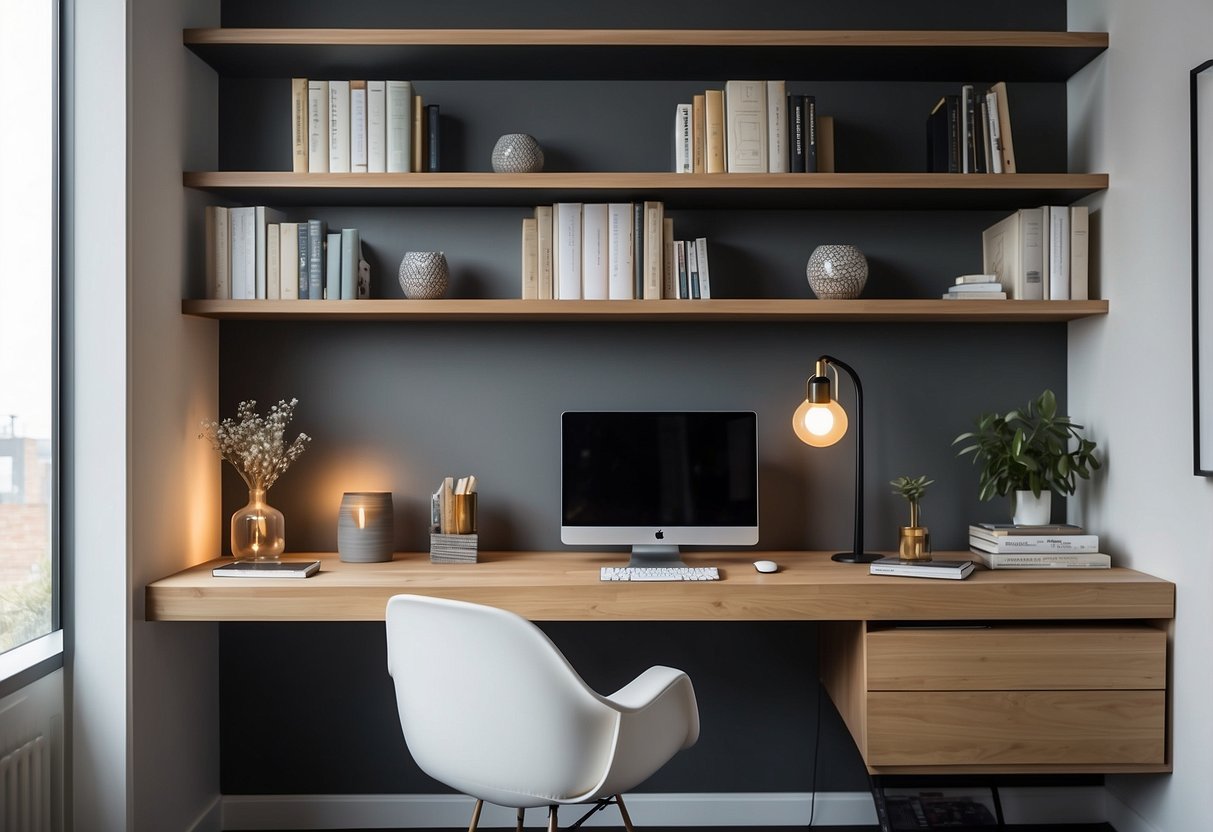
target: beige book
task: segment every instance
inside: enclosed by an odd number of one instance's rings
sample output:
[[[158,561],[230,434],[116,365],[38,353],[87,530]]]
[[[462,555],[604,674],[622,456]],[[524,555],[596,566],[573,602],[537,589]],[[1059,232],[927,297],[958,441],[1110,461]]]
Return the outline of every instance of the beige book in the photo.
[[[663,271],[663,297],[672,299],[678,297],[677,286],[677,275],[674,248],[674,235],[673,218],[663,217],[662,233]]]
[[[663,234],[664,207],[661,201],[645,201],[643,206],[644,214],[643,266],[643,300],[654,300],[662,298],[664,249],[662,242]]]
[[[774,173],[789,173],[788,128],[786,82],[782,80],[767,80],[766,85],[767,125],[767,171]]]
[[[324,173],[329,171],[329,89],[327,81],[308,80],[308,173]]]
[[[211,299],[231,299],[230,273],[231,255],[230,249],[229,208],[222,206],[207,206],[205,210],[205,244],[206,296]]]
[[[424,171],[426,127],[425,122],[425,111],[423,97],[418,94],[412,97],[413,112],[411,125],[412,129],[412,160],[411,169],[415,172]]]
[[[996,95],[999,121],[999,138],[1002,151],[1002,173],[1016,173],[1015,155],[1013,145],[1010,116],[1006,86],[1005,82],[998,82],[990,88]]]
[[[817,138],[818,172],[825,173],[835,173],[834,147],[834,118],[830,116],[817,116]]]
[[[281,276],[280,223],[269,223],[266,229],[266,298],[272,300],[281,299]]]
[[[726,82],[725,95],[726,161],[727,171],[731,173],[768,173],[768,134],[767,87],[764,80],[731,80]]]
[[[442,484],[441,495],[441,522],[440,531],[444,534],[454,533],[455,526],[454,515],[454,491],[455,481],[453,477],[445,477]]]
[[[292,170],[296,173],[307,173],[309,168],[308,153],[309,148],[308,137],[308,78],[292,78],[291,116],[292,120]]]
[[[1085,206],[1070,206],[1070,300],[1087,300],[1089,296],[1089,279],[1088,275],[1089,263],[1089,208]]]
[[[724,92],[720,90],[705,90],[705,173],[726,173],[725,152],[725,119]]]
[[[553,299],[553,260],[554,256],[553,237],[553,209],[551,205],[536,206],[535,215],[537,230],[537,246],[538,274],[537,297],[544,300]]]
[[[282,222],[280,226],[280,298],[284,300],[298,300],[298,222]]]
[[[698,94],[693,96],[692,103],[692,173],[705,173],[705,147],[706,109],[705,94]]]
[[[538,221],[534,218],[523,218],[522,223],[521,260],[521,299],[538,299]]]

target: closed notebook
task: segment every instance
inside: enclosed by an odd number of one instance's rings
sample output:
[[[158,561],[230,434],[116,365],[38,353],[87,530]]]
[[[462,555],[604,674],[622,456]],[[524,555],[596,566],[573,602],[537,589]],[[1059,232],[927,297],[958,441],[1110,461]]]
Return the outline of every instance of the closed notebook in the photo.
[[[881,575],[936,578],[959,580],[966,577],[975,569],[972,561],[960,560],[903,561],[899,558],[882,558],[870,564],[870,575]]]
[[[216,577],[292,578],[306,578],[320,570],[320,560],[305,561],[282,560],[278,561],[259,561],[237,560],[212,569],[212,575]]]

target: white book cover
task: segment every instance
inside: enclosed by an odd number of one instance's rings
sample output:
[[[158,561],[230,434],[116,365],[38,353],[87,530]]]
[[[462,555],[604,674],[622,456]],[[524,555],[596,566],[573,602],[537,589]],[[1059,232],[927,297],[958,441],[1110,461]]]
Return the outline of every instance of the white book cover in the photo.
[[[369,173],[382,173],[386,171],[386,81],[367,81],[367,168]]]
[[[726,131],[725,146],[728,172],[768,172],[766,127],[767,123],[766,84],[760,80],[726,81],[725,96],[725,113]]]
[[[298,293],[299,261],[298,254],[298,222],[281,222],[280,227],[280,298],[286,300],[298,300]]]
[[[629,203],[610,203],[608,207],[608,298],[613,299],[634,299],[634,280],[633,205]]]
[[[538,220],[532,217],[522,219],[521,254],[521,299],[538,299]]]
[[[582,219],[582,299],[599,300],[608,299],[608,208],[606,203],[587,203],[583,206]]]
[[[581,278],[582,258],[581,246],[582,222],[582,203],[557,203],[554,207],[553,217],[555,240],[555,262],[554,291],[558,300],[575,300],[582,298],[582,282]]]
[[[350,173],[350,85],[348,80],[330,80],[328,83],[329,91],[328,171],[332,173]]]
[[[997,280],[1011,298],[1023,298],[1023,284],[1020,257],[1020,215],[1015,212],[982,231],[983,273],[995,275]]]
[[[1017,294],[1010,296],[1023,300],[1043,300],[1046,296],[1047,275],[1046,270],[1046,228],[1043,208],[1019,209],[1020,253],[1019,257],[1022,280],[1017,276]]]
[[[255,299],[267,299],[268,233],[268,224],[282,221],[283,216],[281,212],[264,206],[254,206],[255,262]]]
[[[991,173],[1004,173],[1003,158],[1003,150],[1000,132],[1000,124],[998,112],[998,96],[994,91],[986,92],[987,134],[990,146]]]
[[[254,206],[243,206],[229,209],[231,250],[231,298],[236,299],[256,299],[256,211]]]
[[[786,82],[782,80],[767,80],[766,85],[768,156],[768,171],[774,173],[789,173],[789,134],[787,112]]]
[[[1070,211],[1070,300],[1088,300],[1089,294],[1089,208],[1085,206],[1071,206]]]
[[[308,173],[323,173],[329,171],[329,98],[328,81],[308,80]]]
[[[1005,536],[992,539],[970,533],[969,540],[970,547],[993,553],[1093,553],[1099,551],[1098,535],[1087,534],[1043,536]]]
[[[281,298],[281,260],[280,223],[269,223],[266,228],[266,299],[276,300]]]
[[[695,239],[696,255],[699,281],[700,299],[708,299],[712,298],[707,245],[707,240],[703,236]]]
[[[324,275],[324,299],[329,300],[341,300],[341,258],[342,240],[340,231],[333,232],[331,231],[326,234],[324,257],[325,268]]]
[[[385,96],[386,140],[386,171],[390,173],[409,172],[412,164],[413,106],[412,84],[408,81],[390,81],[386,82]]]
[[[538,299],[554,299],[553,283],[554,269],[554,248],[553,207],[549,205],[536,206],[535,215],[537,226],[538,288]]]
[[[1100,552],[1083,553],[991,553],[976,549],[970,549],[975,561],[984,565],[990,569],[1090,568],[1110,568],[1111,564],[1110,556]]]
[[[674,173],[693,173],[693,167],[692,104],[677,104],[676,109],[674,132]]]
[[[357,173],[368,173],[367,93],[366,81],[350,81],[350,161],[351,171]]]
[[[230,274],[231,259],[230,250],[230,227],[229,208],[222,206],[205,206],[205,233],[206,247],[205,262],[206,296],[211,299],[231,299]]]
[[[1070,296],[1070,216],[1068,206],[1049,206],[1047,210],[1048,215],[1049,263],[1048,267],[1049,277],[1049,300],[1068,300]]]

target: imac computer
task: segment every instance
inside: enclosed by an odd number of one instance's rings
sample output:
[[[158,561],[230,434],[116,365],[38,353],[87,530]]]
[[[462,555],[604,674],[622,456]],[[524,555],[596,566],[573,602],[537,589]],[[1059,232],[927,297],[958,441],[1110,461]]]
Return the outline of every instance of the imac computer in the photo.
[[[758,479],[757,418],[755,412],[642,412],[563,412],[561,431],[561,543],[597,546],[626,545],[632,547],[631,567],[684,567],[679,554],[679,545],[728,546],[753,545],[758,542]]]

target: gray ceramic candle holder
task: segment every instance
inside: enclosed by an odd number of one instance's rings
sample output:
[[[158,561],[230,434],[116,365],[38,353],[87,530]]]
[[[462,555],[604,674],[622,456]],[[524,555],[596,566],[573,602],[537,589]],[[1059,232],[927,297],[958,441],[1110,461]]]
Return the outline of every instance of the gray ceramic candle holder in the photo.
[[[347,492],[343,495],[338,520],[338,551],[340,560],[347,562],[376,562],[391,561],[394,549],[394,524],[392,496],[390,492]]]

